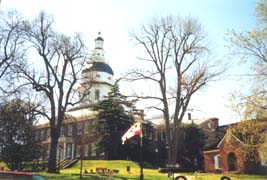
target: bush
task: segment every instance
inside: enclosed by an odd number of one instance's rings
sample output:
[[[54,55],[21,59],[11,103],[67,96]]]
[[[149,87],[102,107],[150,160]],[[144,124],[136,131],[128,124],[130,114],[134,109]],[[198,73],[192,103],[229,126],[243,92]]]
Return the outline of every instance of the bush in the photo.
[[[24,167],[23,170],[26,171],[38,172],[43,171],[46,169],[47,165],[47,161],[40,161],[34,162],[34,161],[32,162],[28,162],[24,163]]]
[[[169,173],[167,172],[176,173],[188,172],[191,170],[184,168],[182,168],[178,167],[180,168],[172,167],[170,168],[168,167],[164,168],[159,168],[159,173]]]

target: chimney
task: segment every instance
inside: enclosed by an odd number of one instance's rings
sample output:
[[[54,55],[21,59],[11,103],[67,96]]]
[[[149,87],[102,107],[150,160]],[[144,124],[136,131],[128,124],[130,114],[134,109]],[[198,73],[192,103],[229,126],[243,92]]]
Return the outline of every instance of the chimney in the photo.
[[[188,113],[188,120],[191,120],[191,113]]]

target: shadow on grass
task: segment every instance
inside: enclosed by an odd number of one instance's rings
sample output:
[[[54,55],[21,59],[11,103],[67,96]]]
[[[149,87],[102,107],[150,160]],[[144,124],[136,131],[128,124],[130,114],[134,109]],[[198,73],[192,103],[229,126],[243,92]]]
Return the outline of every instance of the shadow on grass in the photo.
[[[98,180],[109,179],[109,176],[107,175],[83,175],[83,180],[93,180],[91,179]],[[114,175],[113,174],[112,179],[117,180],[136,180],[136,177],[131,177],[131,178],[129,177]]]
[[[68,180],[80,180],[80,175],[78,174],[44,174],[44,177],[48,180],[63,180],[61,179]],[[91,174],[87,174],[82,176],[82,180],[108,180],[109,178],[109,176],[107,175]],[[115,175],[111,178],[114,180],[135,180],[138,178],[134,177],[128,177]]]

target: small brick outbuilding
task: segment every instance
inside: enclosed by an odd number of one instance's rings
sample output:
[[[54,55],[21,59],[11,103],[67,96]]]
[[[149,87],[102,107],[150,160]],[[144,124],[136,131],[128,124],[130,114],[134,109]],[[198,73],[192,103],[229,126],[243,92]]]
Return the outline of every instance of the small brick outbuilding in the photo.
[[[228,132],[225,135],[217,145],[212,149],[204,151],[204,163],[205,171],[208,172],[222,172],[220,173],[236,172],[243,173],[244,171],[244,165],[243,154],[241,149],[243,142],[238,139],[237,137],[232,134]]]

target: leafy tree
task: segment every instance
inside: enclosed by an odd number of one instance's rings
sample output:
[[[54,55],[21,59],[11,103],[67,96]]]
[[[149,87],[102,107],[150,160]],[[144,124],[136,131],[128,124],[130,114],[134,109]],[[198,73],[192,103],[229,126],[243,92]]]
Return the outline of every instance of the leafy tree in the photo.
[[[177,153],[179,144],[178,137],[181,122],[194,95],[197,92],[207,86],[210,81],[215,79],[223,71],[217,68],[218,62],[209,58],[210,53],[205,43],[205,36],[201,25],[195,18],[182,18],[170,16],[166,16],[161,18],[155,18],[155,20],[150,23],[144,25],[140,28],[140,32],[134,32],[132,36],[138,47],[139,47],[146,53],[139,58],[141,61],[143,69],[139,67],[130,71],[125,78],[131,82],[139,80],[143,80],[146,81],[147,87],[151,85],[153,91],[159,92],[151,95],[140,94],[136,95],[141,99],[153,100],[149,108],[153,108],[162,112],[165,121],[166,133],[166,138],[169,149],[168,150],[168,163],[176,163],[177,159]]]
[[[155,130],[151,121],[146,121],[146,119],[143,123],[142,127],[143,133],[143,148],[143,158],[144,162],[147,162],[152,164],[153,165],[159,165],[159,151],[157,145],[153,136],[154,136],[154,134]],[[140,151],[139,146],[137,152],[139,152]],[[140,157],[140,153],[138,156],[138,160]],[[147,133],[144,132],[146,131]]]
[[[229,128],[228,130],[243,142],[242,149],[243,154],[244,152],[244,157],[246,162],[253,162],[255,163],[266,162],[266,155],[265,157],[267,150],[266,146],[267,130],[267,121],[265,120],[245,120]]]
[[[261,91],[263,90],[256,87],[249,92],[249,95],[245,95],[240,92],[235,92],[230,95],[230,101],[232,110],[236,112],[240,117],[243,120],[267,120],[267,116],[266,112],[267,106],[267,97],[265,91]]]
[[[205,135],[203,131],[199,127],[194,124],[190,125],[186,125],[182,127],[183,132],[182,136],[182,142],[183,140],[182,146],[178,152],[180,155],[178,161],[183,167],[188,168],[193,170],[202,169],[203,167],[203,160],[202,153],[204,149],[205,141],[206,136]]]
[[[245,118],[250,119],[255,118],[256,110],[258,115],[267,117],[262,112],[266,111],[267,107],[266,103],[267,93],[267,70],[266,72],[267,66],[267,45],[266,47],[267,41],[267,15],[266,11],[267,7],[267,0],[259,0],[256,7],[255,11],[255,15],[257,19],[257,25],[249,31],[245,32],[240,32],[233,30],[230,34],[229,38],[231,43],[231,48],[235,54],[241,56],[241,58],[246,60],[245,63],[248,62],[252,65],[252,70],[256,73],[254,73],[252,84],[251,82],[252,90],[248,96],[241,96],[241,105],[243,104],[246,110],[243,114],[247,116],[251,110],[253,111],[252,116],[255,116],[251,118]]]
[[[267,105],[267,71],[266,73],[267,65],[267,37],[267,0],[259,0],[256,7],[255,11],[255,15],[257,19],[257,23],[255,27],[250,30],[246,32],[238,32],[233,30],[230,34],[230,40],[235,54],[240,55],[242,59],[244,59],[252,65],[252,70],[255,71],[251,85],[252,86],[251,90],[248,95],[242,95],[236,96],[235,94],[232,98],[233,102],[233,109],[239,113],[244,121],[235,127],[230,129],[233,133],[245,143],[244,147],[243,145],[246,160],[256,162],[260,160],[267,161],[263,158],[266,154],[266,145],[267,141],[266,134],[266,121],[267,117],[266,113]]]
[[[131,114],[135,101],[129,101],[126,96],[122,95],[119,90],[118,80],[112,87],[111,90],[105,98],[94,105],[93,109],[99,112],[98,116],[99,122],[96,126],[96,131],[95,136],[98,140],[98,147],[100,152],[105,152],[106,156],[106,159],[121,159],[125,149],[125,145],[122,145],[121,138],[127,129],[133,124],[134,120],[133,114]]]
[[[34,159],[39,158],[40,152],[40,147],[35,140],[33,125],[35,118],[34,113],[33,113],[30,105],[26,103],[19,99],[15,99],[9,102],[5,102],[0,105],[0,148],[1,152],[0,156],[2,161],[4,161],[11,170],[23,170],[23,162],[30,161]]]

